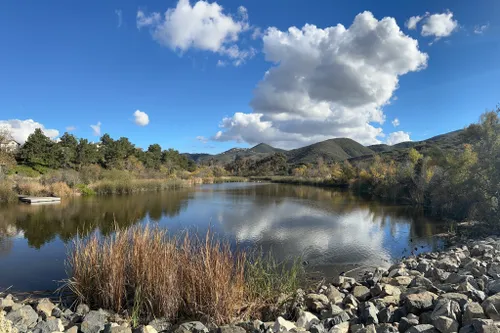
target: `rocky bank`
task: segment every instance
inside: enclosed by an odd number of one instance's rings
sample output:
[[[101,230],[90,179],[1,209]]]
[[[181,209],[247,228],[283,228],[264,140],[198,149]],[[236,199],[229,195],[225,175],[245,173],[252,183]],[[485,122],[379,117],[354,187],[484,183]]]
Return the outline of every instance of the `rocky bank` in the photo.
[[[37,333],[63,332],[68,333],[160,333],[275,333],[294,332],[326,333],[371,332],[446,333],[499,332],[500,322],[500,239],[489,238],[481,241],[471,241],[465,245],[454,247],[442,252],[427,253],[405,259],[386,270],[380,269],[367,273],[357,280],[346,275],[327,279],[328,284],[320,286],[318,290],[306,291],[299,290],[280,307],[274,320],[266,322],[258,320],[223,326],[206,325],[197,321],[174,325],[164,319],[156,319],[148,324],[132,328],[129,321],[102,309],[92,311],[82,303],[75,310],[63,309],[45,298],[31,302],[18,302],[10,295],[0,299],[0,333],[30,332]]]

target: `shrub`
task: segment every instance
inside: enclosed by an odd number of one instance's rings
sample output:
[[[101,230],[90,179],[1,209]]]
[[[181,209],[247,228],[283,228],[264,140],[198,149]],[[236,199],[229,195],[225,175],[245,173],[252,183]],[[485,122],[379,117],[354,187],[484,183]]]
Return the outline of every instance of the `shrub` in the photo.
[[[49,191],[51,195],[59,197],[65,197],[73,195],[73,191],[66,183],[62,182],[57,182],[50,185],[49,186]]]
[[[78,190],[81,195],[86,196],[92,196],[96,194],[96,192],[92,189],[87,186],[88,185],[83,184],[79,184],[77,185],[76,186],[77,191]]]
[[[17,165],[9,170],[8,174],[12,175],[16,174],[17,175],[26,177],[35,178],[40,176],[40,173],[32,168],[28,166],[24,165]]]
[[[103,170],[99,165],[93,164],[92,165],[88,165],[84,166],[80,169],[80,176],[83,183],[88,185],[89,184],[93,183],[101,179]]]
[[[17,190],[19,194],[26,195],[37,196],[42,195],[46,195],[48,191],[46,187],[40,183],[36,181],[24,181],[17,184]]]
[[[11,183],[6,181],[0,181],[0,203],[7,203],[14,202],[17,200],[17,196],[13,189],[13,187]]]
[[[42,178],[42,184],[48,185],[56,183],[63,182],[72,187],[76,186],[76,184],[80,183],[80,176],[78,172],[74,170],[68,169],[62,170],[54,170],[43,175]]]

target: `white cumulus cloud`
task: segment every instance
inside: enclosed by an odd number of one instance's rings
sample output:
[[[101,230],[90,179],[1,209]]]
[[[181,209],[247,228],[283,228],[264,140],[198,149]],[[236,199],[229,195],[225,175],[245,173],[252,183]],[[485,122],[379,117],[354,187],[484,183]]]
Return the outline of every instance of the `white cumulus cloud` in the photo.
[[[386,140],[386,143],[389,145],[393,145],[398,143],[403,142],[411,141],[409,133],[402,131],[396,131],[398,132],[393,132],[389,134]]]
[[[413,16],[409,18],[405,24],[407,28],[411,30],[415,30],[417,28],[417,24],[426,16]]]
[[[458,21],[453,19],[453,13],[449,11],[445,13],[428,15],[423,22],[421,33],[422,36],[432,36],[438,39],[449,36],[457,29],[458,25]]]
[[[488,29],[490,24],[488,23],[481,25],[476,25],[474,28],[474,33],[477,34],[482,34]]]
[[[419,50],[418,41],[406,35],[401,31],[394,18],[388,17],[378,20],[369,12],[364,12],[356,16],[351,26],[347,28],[340,24],[323,29],[307,23],[303,28],[291,27],[285,32],[273,27],[266,29],[263,38],[265,59],[273,64],[256,87],[251,103],[252,113],[236,112],[233,116],[224,118],[220,124],[221,129],[212,139],[220,141],[242,141],[252,144],[264,142],[285,148],[292,148],[335,137],[348,137],[365,144],[381,143],[379,138],[384,136],[380,126],[386,119],[382,109],[390,100],[398,86],[399,76],[426,68],[428,56]]]
[[[14,140],[21,144],[24,144],[30,134],[31,134],[36,130],[34,129],[40,128],[47,137],[54,139],[59,135],[59,131],[55,129],[48,129],[42,124],[35,121],[31,119],[22,120],[16,119],[12,119],[8,120],[0,120],[0,129],[5,130],[9,133]]]
[[[134,115],[134,121],[136,125],[141,126],[145,126],[149,124],[149,117],[146,113],[139,110],[136,110],[133,115]]]
[[[189,0],[179,0],[175,8],[170,8],[163,14],[156,12],[148,14],[141,10],[137,12],[136,22],[139,29],[145,27],[150,28],[153,39],[161,45],[184,52],[192,48],[217,53],[232,59],[235,66],[256,55],[254,49],[241,50],[237,44],[239,34],[250,29],[247,8],[239,6],[237,16],[224,13],[223,7],[216,2],[211,3],[201,0],[192,5]]]
[[[396,127],[400,125],[400,122],[398,118],[396,118],[391,122],[394,127]]]
[[[93,135],[96,136],[100,136],[101,134],[101,125],[102,125],[100,121],[98,123],[94,125],[90,125],[90,127],[91,127],[93,131]]]

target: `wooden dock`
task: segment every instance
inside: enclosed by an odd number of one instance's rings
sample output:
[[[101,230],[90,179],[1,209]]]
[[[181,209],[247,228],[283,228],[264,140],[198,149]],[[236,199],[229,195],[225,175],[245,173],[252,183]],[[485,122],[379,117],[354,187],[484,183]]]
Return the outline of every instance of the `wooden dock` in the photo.
[[[23,196],[19,196],[19,200],[24,203],[33,204],[48,204],[59,203],[61,202],[61,198],[57,197],[41,197]]]

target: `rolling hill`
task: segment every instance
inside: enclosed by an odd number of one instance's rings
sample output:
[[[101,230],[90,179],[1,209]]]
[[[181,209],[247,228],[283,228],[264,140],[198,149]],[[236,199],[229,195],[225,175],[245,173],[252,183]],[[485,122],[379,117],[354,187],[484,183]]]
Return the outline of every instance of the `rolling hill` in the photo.
[[[275,153],[283,153],[286,157],[289,164],[297,164],[316,163],[320,157],[327,163],[349,160],[355,162],[370,160],[374,154],[379,154],[384,157],[396,159],[400,159],[404,157],[409,148],[414,148],[426,155],[433,155],[440,154],[445,151],[456,150],[465,142],[462,136],[463,130],[458,130],[420,141],[416,141],[402,142],[392,146],[381,144],[365,146],[349,138],[341,138],[331,139],[288,151],[273,147],[265,143],[261,143],[251,148],[234,148],[219,154],[214,155],[206,154],[183,154],[197,163],[207,163],[211,161],[218,163],[228,163],[233,161],[238,157],[248,158],[256,160],[266,157]]]

